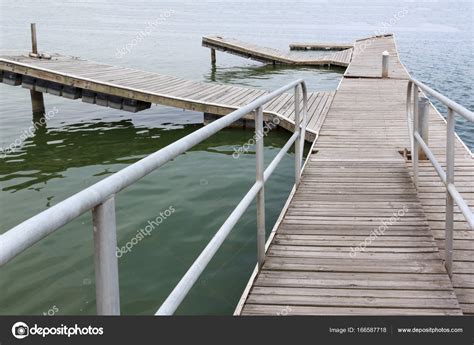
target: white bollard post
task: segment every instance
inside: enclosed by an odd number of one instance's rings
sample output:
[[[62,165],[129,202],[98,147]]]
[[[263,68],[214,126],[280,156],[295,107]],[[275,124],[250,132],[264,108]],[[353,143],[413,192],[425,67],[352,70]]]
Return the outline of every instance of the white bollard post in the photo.
[[[382,54],[382,78],[388,78],[388,73],[389,57],[389,53],[388,51],[384,51]]]

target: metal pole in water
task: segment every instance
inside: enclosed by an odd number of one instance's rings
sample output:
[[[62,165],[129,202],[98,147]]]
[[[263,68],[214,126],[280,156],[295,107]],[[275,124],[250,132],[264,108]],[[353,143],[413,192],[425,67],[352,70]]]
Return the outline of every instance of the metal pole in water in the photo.
[[[36,29],[36,25],[35,23],[31,23],[31,33],[32,49],[32,53],[34,54],[38,54],[37,44]]]
[[[384,51],[382,54],[382,78],[388,78],[388,73],[389,57],[389,53],[388,51]]]
[[[418,106],[419,107],[418,112],[418,131],[423,140],[428,147],[429,135],[429,102],[428,98],[424,97],[419,97]],[[419,160],[426,160],[428,159],[425,153],[421,147],[419,147]]]

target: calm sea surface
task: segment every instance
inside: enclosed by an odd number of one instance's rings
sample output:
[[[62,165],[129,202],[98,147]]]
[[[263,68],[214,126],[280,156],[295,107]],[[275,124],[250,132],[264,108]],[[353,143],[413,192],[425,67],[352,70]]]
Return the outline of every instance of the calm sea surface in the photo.
[[[217,34],[282,49],[296,41],[332,41],[349,42],[381,30],[395,33],[402,61],[413,75],[474,111],[473,82],[473,1],[272,1],[142,1],[2,0],[0,4],[0,49],[30,49],[29,22],[37,22],[39,50],[75,55],[92,60],[204,81],[228,83],[271,90],[297,78],[305,78],[311,91],[335,89],[343,73],[343,69],[271,67],[218,52],[216,70],[211,69],[209,50],[201,47],[201,36]],[[152,233],[119,259],[122,314],[153,314],[255,180],[255,158],[253,150],[237,159],[232,158],[233,151],[253,136],[251,130],[229,129],[221,132],[119,194],[117,200],[118,246],[123,246],[152,220],[167,210],[174,210]],[[0,161],[0,233],[92,184],[201,127],[203,114],[159,106],[134,114],[44,95],[47,109],[57,108],[57,112],[47,125]],[[58,309],[57,314],[95,314],[95,288],[91,215],[87,213],[22,254],[0,270],[0,314],[41,314]],[[178,314],[231,314],[250,275],[256,260],[255,209],[254,204],[238,224],[179,309]],[[30,100],[27,90],[0,84],[0,147],[6,147],[31,125]],[[268,232],[275,221],[290,191],[293,179],[293,153],[288,153],[266,188]],[[267,164],[290,137],[286,132],[274,130],[265,140],[265,157]],[[117,53],[164,13],[168,18],[122,57]],[[459,120],[456,130],[470,148],[474,148],[474,128]],[[405,8],[406,15],[398,19],[393,17]]]

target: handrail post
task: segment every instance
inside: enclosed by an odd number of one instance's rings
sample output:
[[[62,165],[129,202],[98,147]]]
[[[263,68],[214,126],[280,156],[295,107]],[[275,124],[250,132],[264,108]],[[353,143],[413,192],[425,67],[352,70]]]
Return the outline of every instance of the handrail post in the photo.
[[[454,211],[454,203],[453,198],[448,190],[446,190],[446,199],[445,222],[445,265],[449,276],[452,277],[453,249]],[[448,107],[447,122],[447,136],[446,159],[446,186],[454,183],[455,144],[455,118],[453,110]]]
[[[304,84],[300,84],[301,86],[303,97],[303,114],[301,122],[302,122],[300,134],[300,145],[301,149],[300,154],[300,174],[302,173],[301,172],[303,161],[304,148],[306,135],[307,119],[307,92],[306,87]]]
[[[413,87],[414,83],[411,80],[408,82],[407,91],[406,112],[408,129],[408,133],[410,144],[410,152],[413,152],[413,142],[414,138],[413,133],[413,116],[414,116],[412,108],[412,104],[411,104],[413,96],[412,97],[413,91]]]
[[[118,278],[118,260],[116,254],[117,243],[116,230],[115,207],[114,197],[113,196],[97,206],[92,210],[93,215],[95,259],[96,295],[97,315],[120,315],[119,281]]]
[[[258,269],[260,270],[263,265],[265,257],[265,206],[264,185],[264,143],[263,120],[263,108],[261,106],[256,109],[255,123],[256,145],[256,182],[261,182],[261,188],[257,194],[257,251]]]
[[[428,147],[429,139],[429,102],[428,98],[424,97],[420,97],[419,101],[418,114],[418,127],[419,133],[423,140]],[[418,155],[419,160],[426,160],[428,159],[424,151],[420,147]]]
[[[299,133],[295,142],[295,186],[297,187],[300,182],[300,177],[302,162],[301,150],[301,146],[300,139],[301,141],[300,118],[300,114],[299,103],[300,101],[298,85],[296,85],[294,89],[295,109],[295,133]]]
[[[413,134],[412,132],[413,138],[412,164],[413,168],[413,178],[416,189],[418,189],[418,169],[419,159],[418,154],[420,146],[417,139],[414,134],[418,132],[419,125],[418,117],[419,117],[418,110],[419,97],[418,92],[418,86],[414,83],[413,92],[413,96],[414,100],[413,107]]]

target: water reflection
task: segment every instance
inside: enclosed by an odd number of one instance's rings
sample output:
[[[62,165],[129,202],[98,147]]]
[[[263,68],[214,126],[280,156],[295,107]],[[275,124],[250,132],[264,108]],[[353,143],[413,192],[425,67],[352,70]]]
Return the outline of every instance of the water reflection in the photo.
[[[0,159],[0,182],[1,190],[13,192],[29,188],[38,189],[49,180],[56,178],[63,178],[63,172],[69,169],[87,166],[121,164],[130,164],[174,142],[200,128],[203,125],[188,125],[172,130],[160,128],[147,128],[135,126],[131,120],[116,121],[82,122],[69,125],[59,128],[48,129],[47,126],[38,127],[33,136],[27,139],[20,148]],[[216,134],[210,139],[195,146],[191,151],[204,151],[229,155],[235,152],[233,148],[244,144],[253,134],[252,130],[247,130],[236,128],[228,128]],[[265,146],[282,147],[286,141],[286,136],[270,136],[266,138]],[[103,171],[93,176],[105,176],[115,172],[104,166]]]
[[[205,81],[234,84],[251,87],[261,87],[270,90],[276,89],[275,85],[282,85],[299,78],[303,78],[310,82],[310,90],[327,90],[336,88],[338,80],[345,71],[345,67],[331,66],[332,67],[325,66],[303,67],[299,66],[281,65],[270,65],[272,64],[249,66],[250,65],[222,66],[218,64],[210,67],[209,71],[203,77]],[[317,83],[311,83],[316,73],[317,77]]]

